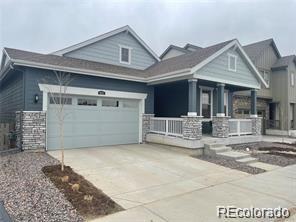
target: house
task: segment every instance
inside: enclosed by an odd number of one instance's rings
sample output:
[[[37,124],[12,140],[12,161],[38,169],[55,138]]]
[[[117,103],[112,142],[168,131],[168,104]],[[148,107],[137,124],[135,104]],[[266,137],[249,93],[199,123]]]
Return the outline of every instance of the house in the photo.
[[[296,117],[296,88],[295,83],[296,63],[296,59],[295,55],[287,56],[281,56],[273,39],[269,39],[254,43],[244,46],[245,50],[267,83],[268,87],[262,86],[258,93],[258,98],[257,102],[258,108],[258,115],[263,117],[264,121],[263,127],[263,131],[268,134],[281,135],[293,135],[296,131],[296,126],[294,126],[294,120]],[[249,103],[249,97],[245,97],[243,93],[237,93],[234,98],[234,108],[236,117],[241,117],[249,112],[246,104]]]
[[[278,135],[296,135],[296,124],[294,124],[296,117],[296,88],[295,84],[296,78],[296,55],[285,56],[281,56],[277,47],[273,39],[267,39],[267,40],[256,42],[242,47],[243,48],[264,79],[267,84],[266,87],[263,83],[257,93],[257,115],[263,118],[262,132],[265,134]],[[238,91],[234,93],[233,100],[233,118],[248,118],[251,112],[250,107],[251,100],[249,91]],[[160,57],[162,60],[184,54],[189,53],[193,50],[199,50],[201,47],[188,44],[182,47],[171,45],[168,47]],[[190,45],[191,47],[191,51],[187,50]]]
[[[63,103],[65,107],[64,130],[64,142],[65,148],[78,148],[120,144],[140,143],[144,141],[154,141],[161,138],[169,140],[171,144],[194,148],[203,145],[199,142],[205,137],[226,138],[233,136],[251,135],[247,138],[258,139],[261,133],[261,119],[257,117],[257,92],[261,86],[269,87],[237,39],[234,39],[203,48],[189,44],[185,46],[184,51],[177,56],[162,55],[162,61],[149,47],[128,25],[61,50],[48,54],[43,54],[8,48],[3,48],[0,76],[0,121],[14,125],[18,139],[17,144],[24,149],[44,149],[51,150],[59,148],[59,132],[57,112],[58,106],[56,98],[60,90],[55,73],[70,73],[72,81],[67,87],[63,87]],[[234,115],[232,106],[234,93],[248,90],[250,93],[250,119],[229,119]],[[176,47],[171,46],[175,51]]]

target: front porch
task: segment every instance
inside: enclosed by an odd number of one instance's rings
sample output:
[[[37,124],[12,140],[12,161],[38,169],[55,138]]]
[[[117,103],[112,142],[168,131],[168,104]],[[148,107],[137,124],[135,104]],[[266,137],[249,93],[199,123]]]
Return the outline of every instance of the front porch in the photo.
[[[183,147],[192,149],[201,148],[207,143],[238,144],[236,143],[256,142],[261,140],[261,125],[262,119],[257,116],[256,103],[257,100],[256,89],[233,85],[195,79],[189,79],[161,85],[155,87],[155,114],[144,114],[143,119],[143,141]],[[241,119],[233,118],[233,111],[232,104],[233,92],[241,90],[249,90],[251,95],[251,114],[249,118]]]

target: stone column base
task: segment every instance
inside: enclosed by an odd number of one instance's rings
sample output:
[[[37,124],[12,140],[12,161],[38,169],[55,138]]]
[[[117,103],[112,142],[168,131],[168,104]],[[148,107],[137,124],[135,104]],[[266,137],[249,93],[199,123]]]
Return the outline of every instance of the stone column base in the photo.
[[[23,150],[41,150],[39,149],[45,150],[46,146],[46,112],[40,111],[23,111],[19,112],[16,112],[16,126],[17,142],[17,146]]]
[[[183,135],[183,139],[194,140],[200,140],[202,137],[202,118],[204,117],[198,116],[182,116],[183,122],[182,121]]]
[[[142,114],[142,142],[146,142],[146,137],[149,132],[150,132],[151,122],[151,118],[154,117],[154,114]]]
[[[262,118],[260,117],[251,117],[252,123],[252,135],[256,135],[257,136],[262,134]]]
[[[212,136],[214,137],[223,138],[227,138],[229,135],[229,121],[230,117],[226,116],[214,116],[216,117],[212,117]]]

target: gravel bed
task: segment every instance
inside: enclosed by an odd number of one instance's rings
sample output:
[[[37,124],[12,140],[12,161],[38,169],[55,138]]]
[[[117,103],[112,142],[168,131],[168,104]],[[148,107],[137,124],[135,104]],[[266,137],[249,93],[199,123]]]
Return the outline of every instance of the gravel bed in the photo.
[[[49,165],[54,165],[59,163],[59,162],[45,153],[23,152],[4,156],[0,156],[0,197],[4,202],[5,208],[10,215],[13,221],[45,221],[49,222],[54,221],[69,221],[74,222],[79,221],[83,221],[83,219],[59,191],[41,171],[42,167]]]
[[[201,156],[196,156],[196,158],[203,160],[220,165],[233,169],[239,170],[250,174],[257,174],[266,172],[265,170],[247,165],[247,164],[237,162],[237,161],[224,158],[220,156],[218,158],[218,156],[200,155]]]
[[[256,158],[261,162],[267,163],[270,164],[277,165],[283,167],[290,165],[296,164],[296,159],[294,158],[288,158],[281,156],[277,155],[273,155],[264,153],[256,153],[252,154],[252,157]]]
[[[249,153],[252,157],[256,158],[261,162],[276,165],[283,167],[290,165],[296,164],[296,156],[295,154],[296,150],[294,144],[290,145],[290,144],[277,143],[265,142],[258,142],[256,143],[247,143],[243,144],[231,145],[232,149],[235,150],[242,152]],[[246,148],[249,148],[249,151],[246,151]]]
[[[288,148],[293,148],[293,146],[292,145],[276,143],[266,142],[257,142],[255,143],[249,143],[239,144],[231,145],[232,149],[234,150],[245,151],[247,147],[248,148],[251,150],[257,150],[262,147],[271,147]]]

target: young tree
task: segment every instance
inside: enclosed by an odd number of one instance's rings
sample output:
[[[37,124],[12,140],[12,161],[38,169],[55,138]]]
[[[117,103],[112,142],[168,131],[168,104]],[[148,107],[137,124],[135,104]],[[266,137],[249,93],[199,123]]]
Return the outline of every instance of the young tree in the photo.
[[[52,83],[52,82],[59,87],[58,93],[50,91],[52,90],[48,88],[50,102],[54,104],[58,108],[56,109],[55,109],[59,127],[59,137],[61,153],[61,171],[64,171],[64,121],[67,114],[65,111],[65,105],[69,103],[68,98],[65,96],[67,92],[67,88],[71,82],[72,80],[71,74],[66,72],[58,71],[53,71],[55,75],[55,79],[50,78],[45,82],[48,82]]]

